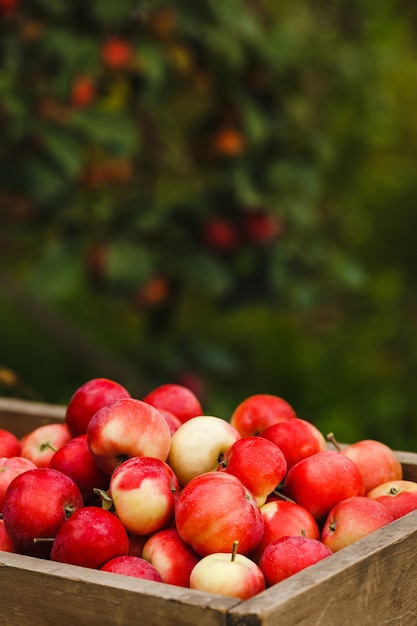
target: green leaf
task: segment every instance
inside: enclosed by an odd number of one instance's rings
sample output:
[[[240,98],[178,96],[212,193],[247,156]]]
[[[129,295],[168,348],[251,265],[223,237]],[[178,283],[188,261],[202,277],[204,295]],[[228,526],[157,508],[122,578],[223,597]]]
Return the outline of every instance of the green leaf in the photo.
[[[46,153],[53,164],[66,179],[73,179],[80,170],[82,163],[82,148],[78,141],[67,133],[56,129],[52,132],[49,132],[43,136],[43,143]]]
[[[72,128],[85,140],[91,144],[95,143],[99,146],[105,148],[115,155],[131,155],[137,151],[139,146],[139,142],[138,133],[135,127],[133,120],[125,115],[111,112],[93,111],[78,112],[72,119]]]

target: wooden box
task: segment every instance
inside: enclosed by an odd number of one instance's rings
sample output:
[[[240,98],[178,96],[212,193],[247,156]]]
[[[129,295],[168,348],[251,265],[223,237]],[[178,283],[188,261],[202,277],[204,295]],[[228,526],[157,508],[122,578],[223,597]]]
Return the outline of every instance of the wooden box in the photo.
[[[352,545],[245,602],[191,590],[18,555],[0,552],[0,625],[5,626],[42,626],[68,624],[87,626],[98,622],[101,626],[298,626],[375,626],[379,624],[413,626],[417,625],[417,510]],[[0,398],[0,428],[8,428],[20,436],[39,425],[64,419],[65,407]],[[417,480],[417,453],[398,452],[407,479]]]

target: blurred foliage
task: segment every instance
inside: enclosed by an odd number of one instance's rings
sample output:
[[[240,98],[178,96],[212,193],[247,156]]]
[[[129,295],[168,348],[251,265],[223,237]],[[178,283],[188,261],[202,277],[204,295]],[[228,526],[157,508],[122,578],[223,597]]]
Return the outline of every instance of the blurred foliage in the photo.
[[[97,374],[116,378],[139,397],[161,382],[176,381],[189,385],[199,393],[207,412],[228,419],[234,407],[249,393],[268,392],[286,397],[298,413],[345,441],[366,437],[379,438],[396,447],[417,450],[416,331],[417,296],[414,287],[417,180],[416,51],[417,10],[410,4],[385,0],[365,6],[357,0],[311,1],[268,0],[179,2],[88,1],[0,0],[0,153],[1,265],[0,282],[1,366],[18,377],[0,377],[0,392],[65,403],[78,385]]]

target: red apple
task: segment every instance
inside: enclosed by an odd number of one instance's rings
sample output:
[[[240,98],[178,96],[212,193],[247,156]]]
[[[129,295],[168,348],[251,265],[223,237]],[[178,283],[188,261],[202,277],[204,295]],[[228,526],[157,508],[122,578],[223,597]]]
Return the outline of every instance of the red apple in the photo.
[[[19,456],[14,457],[0,457],[0,513],[3,509],[3,505],[6,492],[9,485],[16,476],[30,469],[35,469],[36,465],[31,461]]]
[[[143,548],[146,542],[149,537],[146,535],[137,535],[133,533],[128,533],[129,541],[129,546],[128,555],[133,556],[137,556],[141,557],[142,555]]]
[[[336,503],[351,496],[365,495],[363,479],[358,467],[351,459],[337,451],[326,450],[319,452],[300,461],[289,470],[284,481],[283,488],[283,494],[308,510],[316,520],[323,520]]]
[[[17,552],[31,556],[47,557],[50,553],[51,547],[50,542],[36,542],[35,539],[54,538],[60,528],[71,515],[83,506],[82,496],[77,486],[73,480],[61,472],[50,468],[35,468],[22,473],[13,479],[8,488],[5,496],[3,508],[3,517],[7,533],[14,544]]]
[[[155,533],[147,539],[143,547],[142,553],[142,557],[154,565],[162,577],[163,582],[165,583],[183,587],[189,587],[191,571],[200,558],[189,545],[182,540],[176,528],[168,528]]]
[[[131,45],[127,40],[117,37],[110,37],[103,42],[101,52],[103,62],[109,69],[118,70],[128,67],[133,55],[133,51]]]
[[[246,600],[256,595],[265,589],[265,578],[261,569],[249,558],[232,550],[232,552],[223,552],[210,554],[202,558],[193,568],[190,578],[190,588],[225,596]]]
[[[163,409],[159,409],[159,410],[166,420],[170,430],[171,436],[173,435],[182,423],[179,418],[169,411]]]
[[[320,538],[320,532],[319,527],[316,521],[309,511],[294,502],[287,501],[280,499],[276,499],[265,504],[260,508],[264,521],[264,531],[260,542],[255,551],[250,556],[255,562],[259,563],[260,558],[267,545],[275,540],[285,536],[303,536],[319,540]]]
[[[168,458],[168,463],[175,473],[181,485],[185,485],[193,478],[201,474],[211,471],[215,471],[225,451],[236,441],[241,438],[239,432],[223,419],[213,416],[198,416],[188,420],[181,425],[172,437],[171,446]]]
[[[120,384],[113,380],[105,378],[94,378],[84,383],[74,392],[67,405],[65,419],[67,425],[70,432],[73,437],[86,433],[88,424],[94,413],[104,406],[108,405],[115,401],[123,398],[130,397],[129,392]]]
[[[270,426],[260,433],[261,436],[273,442],[280,448],[284,455],[287,463],[287,471],[299,461],[316,453],[327,449],[326,439],[316,426],[310,422],[299,418],[287,420],[274,424]]]
[[[225,452],[217,470],[231,474],[239,478],[255,498],[259,506],[264,504],[269,494],[279,485],[286,475],[287,467],[285,458],[279,447],[269,440],[254,436],[239,438]]]
[[[237,429],[241,436],[248,436],[257,435],[273,424],[285,420],[297,417],[294,410],[287,401],[278,396],[270,394],[256,394],[248,397],[241,402],[233,411],[230,422],[233,427]]]
[[[200,401],[194,392],[186,386],[172,383],[168,383],[159,386],[152,390],[142,399],[149,404],[158,409],[168,411],[176,416],[182,423],[192,418],[203,414],[203,410]]]
[[[37,467],[44,468],[48,467],[51,459],[55,452],[71,440],[71,436],[65,423],[52,423],[37,427],[32,431],[23,437],[21,441],[22,442],[20,456],[31,460]]]
[[[0,519],[0,551],[14,553],[16,552],[15,546],[7,533],[4,523],[4,519]]]
[[[109,475],[100,468],[95,461],[88,446],[86,433],[73,438],[52,456],[49,466],[54,469],[56,469],[71,477],[78,486],[83,496],[84,504],[90,503],[95,497],[94,489],[107,490],[109,485]]]
[[[156,568],[146,560],[140,557],[127,555],[112,558],[101,567],[101,571],[109,572],[122,575],[143,579],[150,580],[156,582],[162,582],[162,577]]]
[[[380,502],[387,509],[395,520],[417,509],[417,482],[403,479],[399,480],[388,481],[379,485],[367,493],[367,497]]]
[[[145,456],[154,457],[166,462],[171,444],[171,436],[169,427],[163,415],[148,403],[132,398],[123,398],[98,410],[90,420],[87,431],[87,442],[94,459],[101,469],[110,474],[122,462],[128,458]]]
[[[391,480],[399,480],[403,478],[402,466],[394,451],[388,446],[380,441],[368,439],[355,442],[341,450],[342,454],[354,461],[359,468],[363,477],[365,486],[365,493],[371,490],[378,485]]]
[[[333,551],[331,552],[336,552],[391,522],[394,518],[381,503],[363,496],[354,496],[339,502],[332,508],[325,522],[321,532],[321,541]]]
[[[21,451],[21,443],[14,433],[6,429],[0,429],[0,457],[12,457],[19,456]]]
[[[175,506],[179,492],[179,484],[177,478],[169,465],[159,459],[150,457],[134,457],[123,462],[115,469],[111,477],[109,491],[117,516],[121,520],[128,532],[140,535],[148,535],[168,526],[174,520]]]
[[[261,539],[263,532],[263,518],[255,499],[239,479],[232,475],[220,472],[208,472],[192,479],[184,488],[180,494],[176,509],[176,527],[181,538],[192,547],[200,557],[215,552],[225,552],[229,551],[235,540],[239,541],[239,553],[246,554],[255,550]]]
[[[300,536],[286,536],[271,542],[265,549],[260,560],[259,565],[264,574],[267,586],[270,587],[314,564],[332,555],[332,551],[319,540]]]
[[[61,526],[57,533],[53,543],[50,556],[51,560],[69,564],[98,569],[111,559],[120,556],[127,555],[129,544],[127,532],[122,523],[113,512],[95,506],[87,506],[79,509]]]

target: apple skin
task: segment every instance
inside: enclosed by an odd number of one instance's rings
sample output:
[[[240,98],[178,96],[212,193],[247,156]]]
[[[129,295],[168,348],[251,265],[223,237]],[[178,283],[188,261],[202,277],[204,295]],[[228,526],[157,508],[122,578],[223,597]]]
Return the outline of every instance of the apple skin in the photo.
[[[40,426],[24,436],[21,440],[21,449],[20,456],[29,459],[39,468],[47,468],[54,453],[71,440],[71,436],[65,423],[53,423]]]
[[[162,415],[163,415],[166,420],[170,430],[171,436],[173,435],[182,423],[179,419],[179,418],[169,411],[162,409],[158,409]]]
[[[283,484],[283,494],[308,510],[319,523],[322,522],[336,503],[351,496],[365,496],[365,491],[363,479],[358,467],[350,458],[336,451],[326,450],[317,453],[301,460],[288,471]]]
[[[192,570],[200,558],[190,546],[182,540],[176,528],[168,528],[155,533],[147,539],[143,547],[142,553],[142,557],[154,565],[162,577],[164,583],[187,588],[190,586],[190,575]]]
[[[5,495],[9,485],[16,476],[30,469],[36,469],[36,465],[31,461],[19,456],[14,457],[0,457],[0,512],[2,512]]]
[[[150,405],[140,400],[132,398],[123,398],[98,410],[90,420],[87,430],[87,442],[90,450],[96,462],[101,469],[109,474],[113,472],[119,464],[128,458],[145,456],[154,457],[166,462],[171,444],[171,436],[169,427],[163,415],[156,409]]]
[[[129,546],[128,535],[122,523],[115,514],[105,509],[94,506],[85,506],[78,510],[65,521],[56,534],[51,550],[50,559],[58,562],[96,569],[100,569],[106,562],[115,557],[127,555]]]
[[[259,506],[264,504],[269,494],[279,485],[286,475],[287,467],[285,456],[277,445],[271,441],[257,436],[251,436],[238,439],[226,450],[217,470],[237,476],[254,496]]]
[[[0,519],[0,551],[12,553],[15,553],[16,551],[15,547],[6,530],[3,519]]]
[[[384,443],[377,440],[368,439],[355,442],[340,451],[355,462],[361,471],[364,480],[365,494],[378,485],[391,480],[399,480],[403,478],[403,472],[401,463],[393,450]]]
[[[115,401],[126,397],[130,397],[130,394],[124,386],[113,380],[105,378],[94,378],[87,381],[75,390],[67,405],[66,410],[65,421],[72,436],[73,437],[86,433],[89,422],[94,413],[104,406],[108,405]]]
[[[128,533],[129,540],[129,544],[128,555],[131,556],[142,556],[143,548],[146,542],[149,537],[145,535],[137,535],[133,533]]]
[[[287,536],[272,541],[265,549],[260,559],[259,566],[263,572],[265,577],[267,588],[280,582],[285,579],[333,554],[331,550],[319,540],[307,537],[295,536]]]
[[[160,574],[154,566],[146,560],[140,557],[127,555],[112,558],[101,567],[101,571],[110,572],[116,574],[154,581],[155,582],[163,582]]]
[[[366,494],[366,496],[381,503],[387,509],[395,520],[417,509],[417,482],[408,480],[396,480],[388,481],[377,486]]]
[[[288,402],[281,397],[270,394],[254,394],[244,399],[233,411],[230,421],[231,425],[240,433],[242,437],[257,435],[273,424],[284,420],[296,418],[297,416],[294,410]]]
[[[232,561],[232,553],[219,552],[207,555],[198,562],[193,569],[190,576],[190,588],[224,596],[237,598],[243,600],[247,600],[261,592],[265,589],[265,577],[259,566],[248,557],[238,553]]]
[[[356,541],[368,535],[378,529],[393,521],[393,517],[382,504],[365,496],[354,496],[337,503],[330,512],[321,530],[321,541],[334,552],[338,551]]]
[[[183,423],[194,417],[203,415],[203,410],[199,399],[193,391],[187,387],[183,385],[172,383],[168,383],[159,386],[152,390],[141,399],[159,410],[167,410],[173,414]]]
[[[309,511],[294,502],[276,499],[267,503],[260,507],[264,522],[264,531],[261,540],[254,553],[249,555],[255,562],[259,563],[260,558],[267,545],[275,540],[285,536],[303,536],[319,540],[320,538],[320,532],[319,527],[316,521]]]
[[[226,421],[218,417],[212,416],[197,416],[185,422],[177,430],[172,437],[171,446],[168,458],[168,463],[172,468],[182,486],[186,485],[193,478],[204,473],[217,470],[219,462],[226,450],[241,437],[238,431]]]
[[[21,449],[21,442],[15,434],[10,431],[6,429],[0,429],[0,457],[16,457],[20,455]]]
[[[50,468],[35,468],[22,473],[15,477],[8,487],[4,500],[3,511],[3,518],[7,532],[15,546],[18,553],[33,556],[48,558],[52,547],[49,542],[35,543],[34,538],[54,538],[66,519],[83,506],[83,501],[81,493],[78,487],[72,479],[61,472]]]
[[[183,488],[178,499],[176,509],[176,527],[181,538],[192,547],[200,557],[215,552],[228,552],[236,539],[239,543],[239,553],[246,554],[255,550],[262,537],[264,525],[262,515],[255,499],[239,479],[232,475],[220,472],[208,472],[194,478]]]
[[[166,527],[174,521],[175,507],[179,492],[179,485],[178,480],[170,466],[159,459],[151,457],[133,457],[120,464],[114,471],[111,477],[109,491],[117,516],[121,520],[128,532],[140,535],[148,535]]]
[[[53,455],[50,462],[49,467],[58,470],[71,477],[78,486],[81,492],[85,504],[92,502],[95,497],[94,489],[108,490],[110,478],[108,474],[101,469],[94,460],[87,443],[87,436],[84,434],[73,438]]]
[[[323,451],[327,449],[326,439],[316,426],[309,421],[298,418],[284,421],[274,424],[270,426],[260,433],[260,436],[265,438],[276,444],[282,451],[286,459],[288,470],[299,461],[318,452]]]

